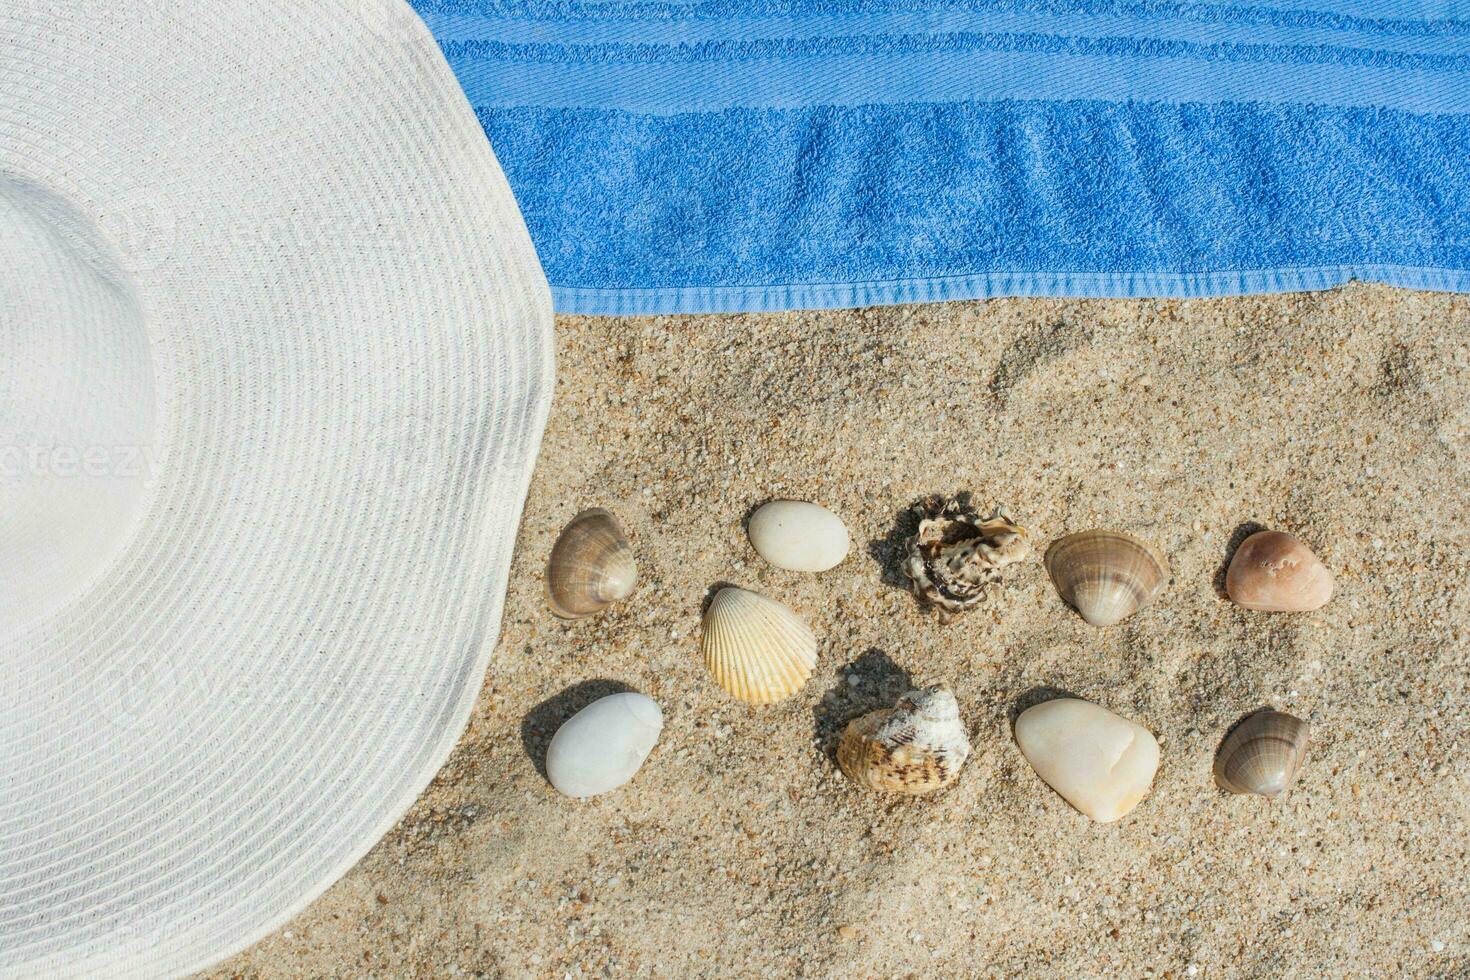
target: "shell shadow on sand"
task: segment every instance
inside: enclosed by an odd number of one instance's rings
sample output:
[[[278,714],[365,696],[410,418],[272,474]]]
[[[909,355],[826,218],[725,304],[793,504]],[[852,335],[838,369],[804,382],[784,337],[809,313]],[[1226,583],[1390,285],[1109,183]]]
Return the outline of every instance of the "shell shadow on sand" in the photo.
[[[520,733],[524,751],[542,778],[547,779],[546,757],[550,739],[565,721],[584,708],[601,698],[615,694],[630,692],[635,690],[623,682],[606,679],[597,679],[578,683],[539,704],[523,718]]]
[[[813,708],[814,734],[819,751],[829,758],[833,757],[838,739],[849,722],[871,711],[892,707],[901,696],[914,687],[910,674],[877,648],[869,648],[865,653],[835,670],[837,682]]]

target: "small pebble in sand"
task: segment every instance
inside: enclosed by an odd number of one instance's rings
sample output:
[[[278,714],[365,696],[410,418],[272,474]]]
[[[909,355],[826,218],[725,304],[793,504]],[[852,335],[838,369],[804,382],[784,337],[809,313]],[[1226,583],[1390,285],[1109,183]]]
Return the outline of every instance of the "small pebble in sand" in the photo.
[[[848,531],[838,516],[818,504],[800,501],[778,500],[761,506],[750,519],[747,533],[752,546],[768,563],[782,569],[805,572],[819,572],[828,570],[841,563],[848,553],[850,544]]]
[[[546,763],[547,775],[554,788],[565,795],[576,798],[587,798],[614,790],[632,779],[656,744],[663,727],[663,716],[658,704],[642,694],[627,692],[605,697],[584,708],[563,724],[553,737],[548,748]]]

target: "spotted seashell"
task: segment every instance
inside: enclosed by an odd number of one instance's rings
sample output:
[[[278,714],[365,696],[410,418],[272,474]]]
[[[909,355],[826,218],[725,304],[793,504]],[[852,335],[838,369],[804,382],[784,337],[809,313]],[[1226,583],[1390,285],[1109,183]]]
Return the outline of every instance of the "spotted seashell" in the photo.
[[[903,569],[921,603],[937,607],[940,621],[945,623],[986,600],[991,590],[1001,581],[1001,570],[1028,557],[1032,554],[1027,530],[1013,523],[1003,507],[984,519],[961,498],[946,500],[937,498],[919,506],[921,518],[917,533],[907,541]]]
[[[939,686],[907,692],[893,708],[873,711],[849,723],[838,745],[837,760],[842,771],[858,785],[878,791],[914,795],[933,792],[953,783],[972,750],[953,695]]]

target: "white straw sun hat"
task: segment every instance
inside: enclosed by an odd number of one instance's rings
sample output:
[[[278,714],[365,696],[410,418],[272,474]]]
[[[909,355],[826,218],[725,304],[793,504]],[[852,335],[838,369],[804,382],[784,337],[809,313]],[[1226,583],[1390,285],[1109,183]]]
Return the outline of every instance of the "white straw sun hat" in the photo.
[[[276,928],[347,870],[409,806],[450,752],[477,694],[498,627],[513,539],[553,385],[549,295],[521,219],[477,121],[427,31],[399,0],[0,0],[0,976],[169,975],[204,967]]]

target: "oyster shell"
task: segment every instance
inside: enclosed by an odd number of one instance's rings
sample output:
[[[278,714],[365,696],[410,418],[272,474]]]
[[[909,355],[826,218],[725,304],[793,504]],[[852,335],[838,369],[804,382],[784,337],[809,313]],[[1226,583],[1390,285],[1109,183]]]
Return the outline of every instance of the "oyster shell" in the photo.
[[[551,610],[559,618],[571,620],[586,618],[600,613],[611,605],[628,597],[636,588],[638,576],[632,548],[616,518],[604,508],[593,508],[579,513],[561,532],[549,557],[545,575],[546,596]]]
[[[1240,794],[1255,794],[1274,799],[1285,791],[1295,779],[1305,758],[1309,731],[1308,723],[1298,717],[1271,709],[1266,709],[1248,716],[1235,726],[1222,742],[1215,759],[1214,774],[1218,785],[1227,791]]]
[[[1168,581],[1170,573],[1164,556],[1150,544],[1122,532],[1102,530],[1089,530],[1068,535],[1053,543],[1046,552],[1045,565],[1061,597],[1075,608],[1090,625],[1101,627],[1111,626],[1132,614],[1152,600]]]
[[[782,701],[804,686],[815,668],[817,643],[809,626],[797,615],[779,602],[738,587],[722,588],[712,600],[703,622],[702,650],[705,663],[719,685],[736,698],[756,705]]]
[[[1000,581],[1002,568],[1025,559],[1032,553],[1027,530],[1013,523],[1004,508],[997,508],[991,516],[984,519],[960,497],[945,501],[937,499],[919,507],[922,516],[918,531],[906,544],[907,555],[903,569],[920,601],[938,607],[940,622],[947,622],[986,599],[988,591]]]
[[[953,694],[939,686],[906,692],[893,708],[873,711],[849,723],[839,743],[837,754],[838,767],[856,784],[877,791],[916,795],[933,792],[954,782],[972,749]]]

